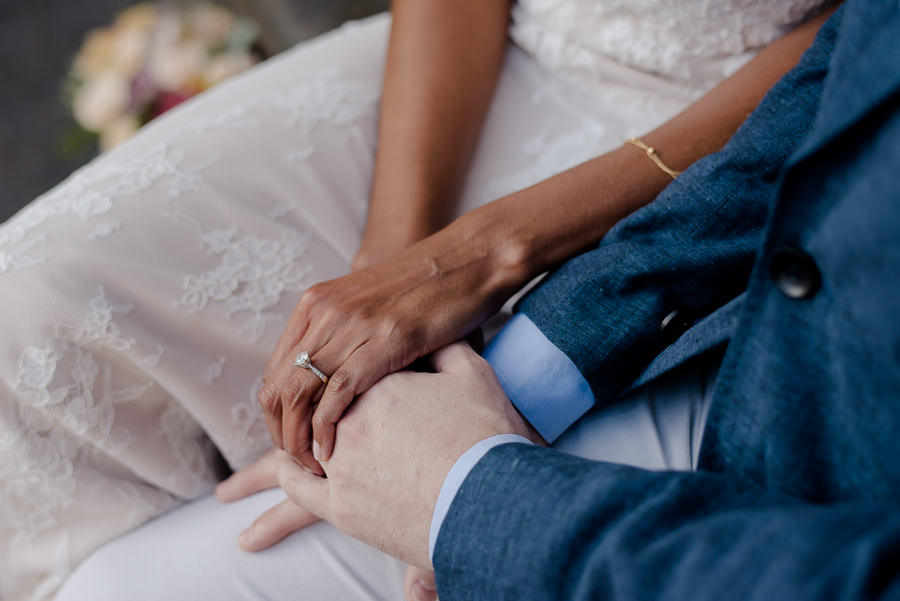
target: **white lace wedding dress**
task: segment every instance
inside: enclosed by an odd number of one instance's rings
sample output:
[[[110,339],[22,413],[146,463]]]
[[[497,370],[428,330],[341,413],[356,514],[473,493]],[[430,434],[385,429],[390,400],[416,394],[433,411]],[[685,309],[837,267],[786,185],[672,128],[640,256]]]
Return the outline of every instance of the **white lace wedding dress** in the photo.
[[[383,14],[301,45],[157,120],[126,145],[95,160],[0,227],[0,599],[16,601],[48,599],[80,561],[99,545],[186,501],[210,492],[216,481],[216,449],[234,469],[246,465],[271,444],[255,400],[262,368],[298,296],[309,284],[346,273],[363,227],[376,138],[377,104],[390,22]],[[511,35],[514,42],[460,204],[459,213],[531,184],[607,150],[665,121],[821,4],[821,0],[520,0],[514,7]]]

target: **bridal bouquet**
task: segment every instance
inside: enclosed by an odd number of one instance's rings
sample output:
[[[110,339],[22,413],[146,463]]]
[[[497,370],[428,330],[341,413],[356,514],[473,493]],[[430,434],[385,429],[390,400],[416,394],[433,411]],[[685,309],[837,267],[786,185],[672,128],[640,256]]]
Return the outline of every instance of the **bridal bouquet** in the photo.
[[[259,28],[251,21],[237,17],[225,8],[209,3],[186,5],[142,3],[120,12],[111,26],[89,32],[64,82],[64,95],[79,126],[88,132],[98,135],[101,149],[107,150],[128,139],[142,125],[194,95],[253,65],[258,60],[252,50]]]

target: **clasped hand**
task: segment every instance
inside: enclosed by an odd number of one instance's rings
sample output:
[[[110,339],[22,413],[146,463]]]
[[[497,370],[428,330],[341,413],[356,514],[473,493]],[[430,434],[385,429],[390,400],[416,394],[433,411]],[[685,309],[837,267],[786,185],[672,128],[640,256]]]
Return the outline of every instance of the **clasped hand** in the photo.
[[[321,478],[301,468],[286,452],[274,450],[221,484],[217,490],[218,499],[229,502],[279,483],[289,498],[260,517],[242,536],[240,544],[249,551],[271,546],[292,532],[321,518],[347,533],[421,569],[431,570],[431,559],[428,554],[428,535],[435,504],[444,480],[455,461],[472,445],[495,434],[514,433],[529,437],[529,429],[505,395],[488,363],[464,343],[455,343],[429,356],[436,373],[399,372],[385,377],[359,398],[337,425],[337,442],[332,457],[321,464],[328,478]]]
[[[311,287],[300,299],[265,368],[259,398],[274,443],[315,473],[323,474],[318,462],[329,459],[334,444],[335,426],[352,401],[383,377],[399,370],[431,352],[461,338],[475,328],[516,289],[515,278],[504,280],[504,272],[488,242],[467,236],[463,219],[403,251],[395,258]],[[326,385],[311,371],[294,365],[296,355],[307,350],[313,365],[330,377]]]

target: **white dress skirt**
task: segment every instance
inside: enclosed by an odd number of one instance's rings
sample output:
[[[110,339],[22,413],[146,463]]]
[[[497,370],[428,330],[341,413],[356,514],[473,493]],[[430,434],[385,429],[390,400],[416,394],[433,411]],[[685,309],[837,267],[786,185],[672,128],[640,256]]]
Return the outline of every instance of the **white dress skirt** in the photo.
[[[256,399],[261,370],[300,294],[311,284],[347,273],[363,230],[376,141],[376,122],[390,20],[382,14],[305,43],[192,100],[144,128],[133,140],[97,159],[0,226],[0,600],[9,601],[50,599],[79,564],[99,546],[190,500],[209,494],[219,478],[218,454],[235,470],[248,464],[271,445]],[[625,59],[613,60],[535,25],[586,22],[563,1],[555,17],[541,14],[551,2],[520,1],[512,36],[529,51],[512,45],[457,209],[458,214],[525,187],[611,149],[667,120],[806,12],[781,10],[784,2],[769,0],[768,39],[747,39],[694,61],[699,68],[689,73],[655,74]],[[647,467],[689,467],[699,428],[689,417],[682,463],[647,461]],[[649,432],[658,432],[649,404],[642,409]],[[705,371],[695,378],[700,400],[708,382]],[[569,0],[584,9],[592,2]]]

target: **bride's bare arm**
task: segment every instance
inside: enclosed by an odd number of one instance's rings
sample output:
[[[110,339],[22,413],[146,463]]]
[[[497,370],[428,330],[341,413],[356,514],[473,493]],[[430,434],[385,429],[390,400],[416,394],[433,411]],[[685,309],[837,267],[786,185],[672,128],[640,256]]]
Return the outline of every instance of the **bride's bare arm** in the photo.
[[[450,221],[459,189],[500,72],[505,48],[510,0],[455,0],[451,2],[424,2],[417,0],[394,0],[392,7],[393,21],[382,94],[376,160],[366,229],[353,266],[357,270],[393,256],[413,243],[435,232]]]
[[[596,244],[615,222],[651,200],[672,180],[635,147],[625,146],[469,213],[407,249],[393,259],[312,287],[300,300],[270,360],[260,400],[276,441],[295,457],[308,455],[310,414],[319,459],[330,457],[335,424],[352,400],[386,374],[403,368],[418,358],[466,335],[530,278]],[[688,109],[643,139],[658,148],[664,162],[679,170],[722,146],[776,80],[794,66],[823,23],[825,15],[799,28],[761,52],[754,60]],[[321,383],[308,372],[291,364],[298,351],[311,350],[313,363],[332,376],[323,393]]]
[[[470,222],[468,229],[480,229],[479,236],[486,236],[508,250],[515,282],[523,282],[595,245],[615,223],[655,198],[673,179],[633,145],[623,145],[618,149],[582,164],[529,188],[479,208],[464,218]],[[683,170],[700,158],[721,149],[776,81],[795,66],[803,52],[810,46],[820,27],[836,7],[802,25],[761,51],[752,61],[674,118],[642,138],[671,169]]]

